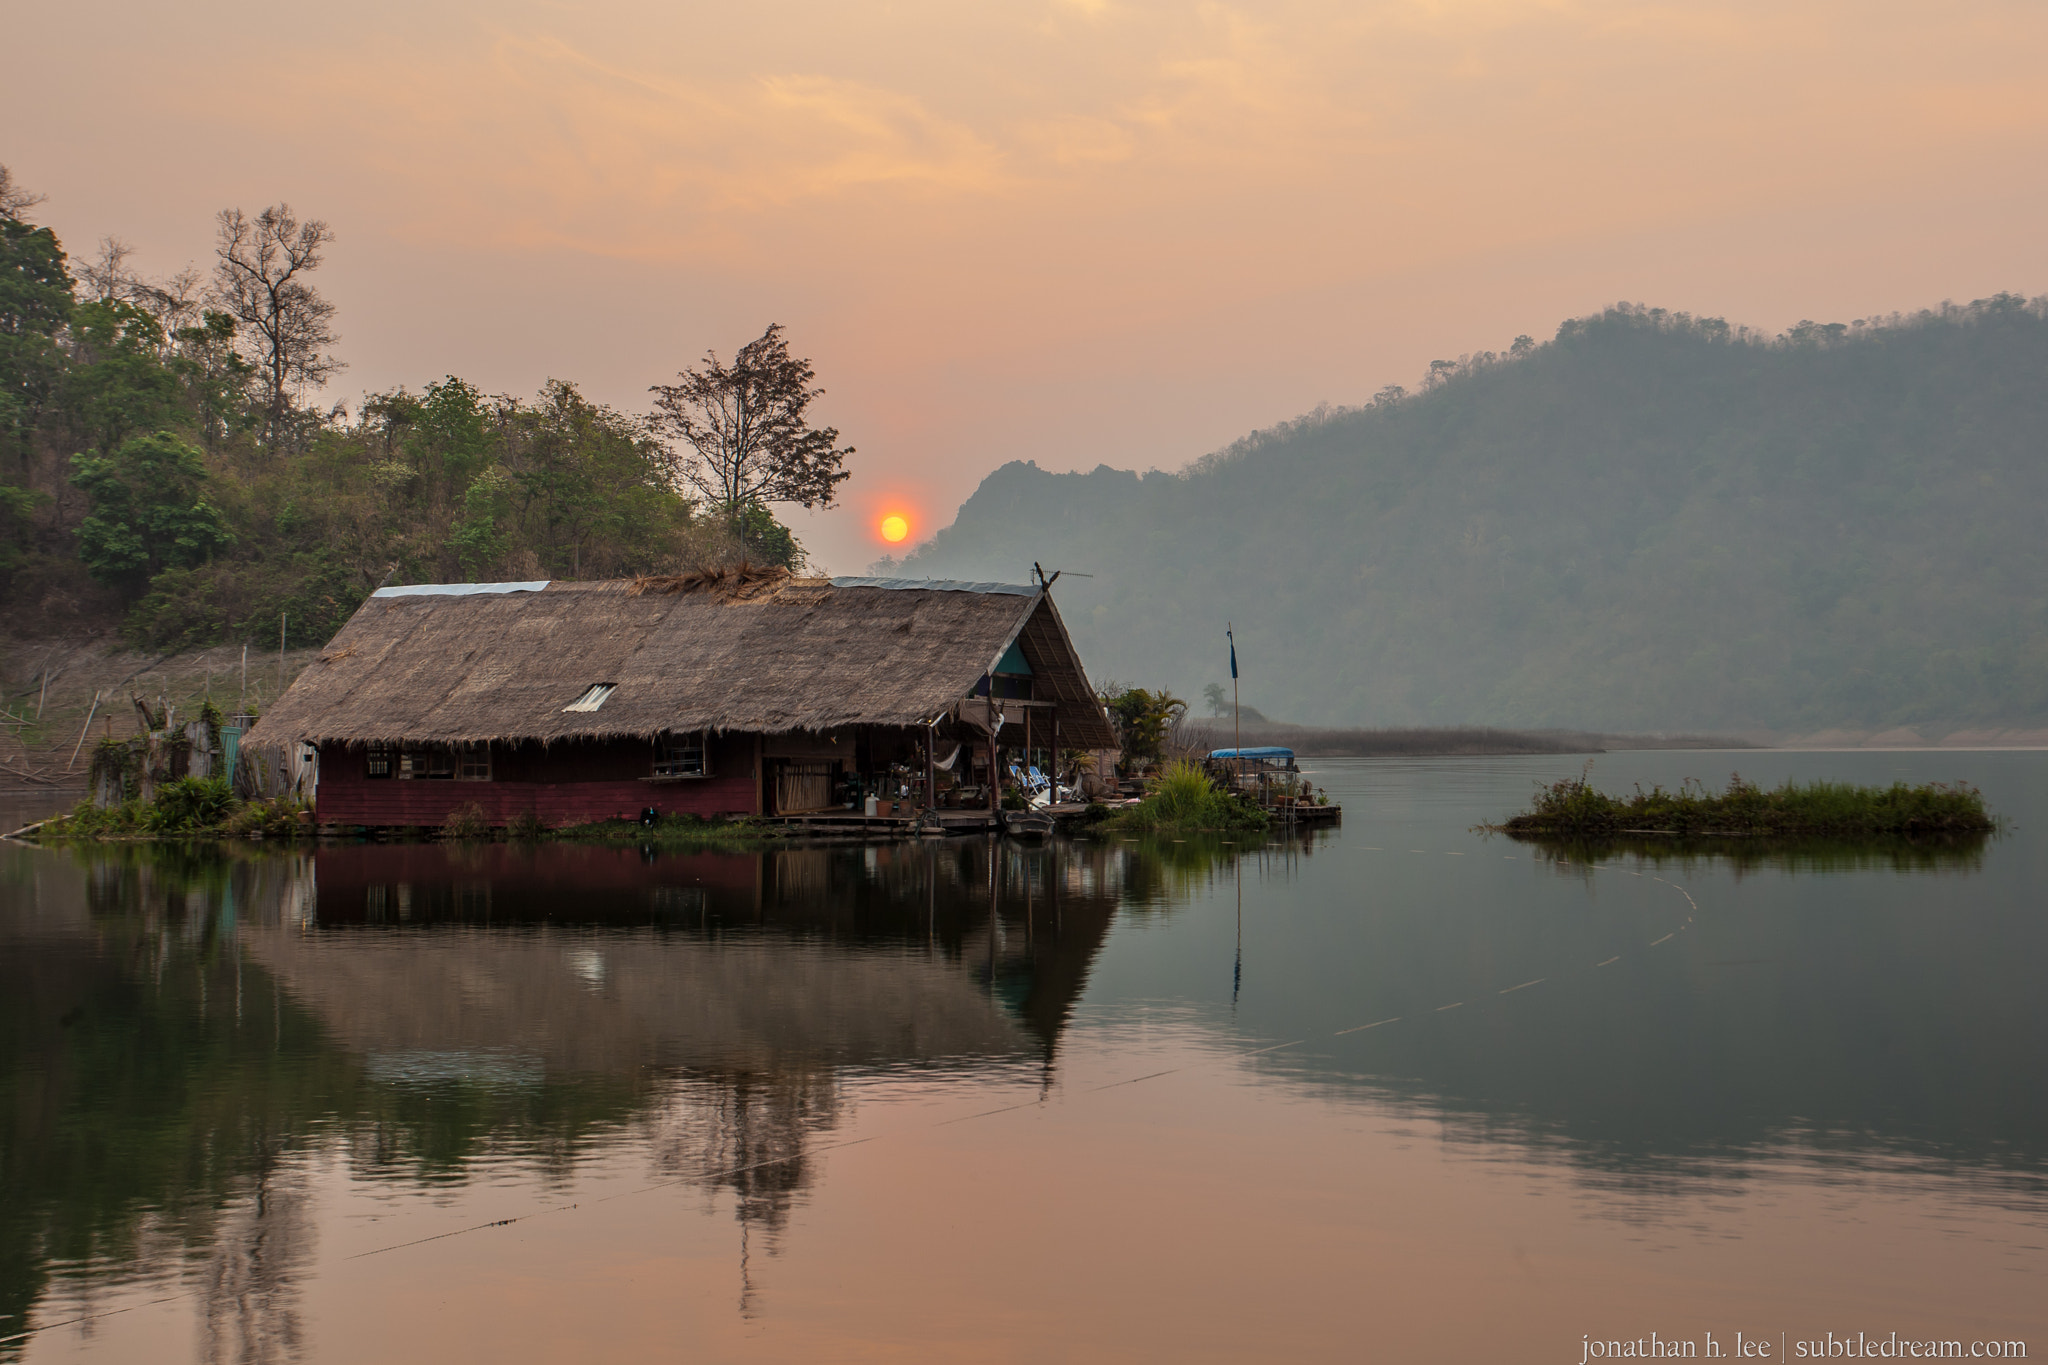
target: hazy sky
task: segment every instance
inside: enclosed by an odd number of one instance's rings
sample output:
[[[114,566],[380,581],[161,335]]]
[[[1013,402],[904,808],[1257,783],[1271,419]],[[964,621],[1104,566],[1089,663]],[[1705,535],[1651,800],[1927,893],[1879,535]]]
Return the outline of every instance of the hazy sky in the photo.
[[[341,307],[342,396],[457,373],[495,391],[529,392],[554,375],[627,409],[709,346],[728,353],[778,320],[830,390],[820,407],[859,449],[842,510],[795,522],[829,569],[856,572],[878,553],[881,516],[905,511],[921,539],[996,465],[1175,467],[1256,427],[1418,378],[1432,358],[1491,348],[1623,298],[1777,328],[1804,317],[1838,321],[2006,290],[2048,292],[2048,5],[2027,3],[1525,0],[1228,4],[1091,0],[871,4],[495,3],[74,3],[8,6],[0,152],[77,255],[109,231],[132,241],[147,272],[209,262],[212,214],[285,200],[339,234],[319,281]]]

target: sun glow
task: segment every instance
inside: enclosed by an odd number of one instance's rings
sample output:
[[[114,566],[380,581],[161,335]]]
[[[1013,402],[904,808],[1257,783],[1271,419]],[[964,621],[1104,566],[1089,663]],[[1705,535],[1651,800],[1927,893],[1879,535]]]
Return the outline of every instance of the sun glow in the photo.
[[[887,542],[896,543],[903,541],[909,533],[909,522],[901,515],[893,514],[884,518],[880,524],[881,535]]]

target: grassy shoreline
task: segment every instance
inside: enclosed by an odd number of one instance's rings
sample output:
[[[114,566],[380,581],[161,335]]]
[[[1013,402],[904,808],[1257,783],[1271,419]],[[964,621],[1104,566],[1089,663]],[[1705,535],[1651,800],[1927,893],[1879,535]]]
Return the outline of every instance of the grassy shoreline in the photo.
[[[135,800],[102,810],[83,800],[69,812],[45,819],[29,837],[40,843],[125,843],[340,838],[355,842],[366,835],[320,835],[310,807],[293,798],[241,802],[221,791],[196,794],[173,782],[154,803]],[[418,827],[399,836],[399,842],[476,843],[487,842],[552,843],[685,849],[741,850],[780,842],[779,836],[749,821],[698,820],[692,817],[666,817],[652,825],[619,819],[555,828],[540,826],[491,827],[451,820],[446,826]]]
[[[1725,791],[1717,794],[1690,782],[1674,793],[1657,786],[1622,798],[1594,789],[1583,774],[1539,788],[1533,807],[1492,828],[1516,837],[1610,838],[1619,836],[1900,838],[1988,834],[1999,828],[1977,789],[1965,783],[1875,786],[1828,782],[1793,783],[1766,790],[1733,774]]]

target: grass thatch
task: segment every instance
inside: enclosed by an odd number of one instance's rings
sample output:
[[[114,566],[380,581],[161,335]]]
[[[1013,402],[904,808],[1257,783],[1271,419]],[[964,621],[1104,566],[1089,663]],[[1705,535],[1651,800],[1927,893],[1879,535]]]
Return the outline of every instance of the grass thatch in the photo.
[[[1115,742],[1051,600],[1031,589],[849,586],[740,565],[691,574],[594,583],[556,582],[537,592],[393,596],[370,599],[245,739],[244,744],[412,742],[453,743],[633,739],[690,730],[775,734],[859,725],[920,726],[966,697],[1014,640],[1032,667],[1038,696],[1057,702],[1062,745],[1109,748]],[[599,682],[616,689],[597,711],[566,712],[563,708]]]

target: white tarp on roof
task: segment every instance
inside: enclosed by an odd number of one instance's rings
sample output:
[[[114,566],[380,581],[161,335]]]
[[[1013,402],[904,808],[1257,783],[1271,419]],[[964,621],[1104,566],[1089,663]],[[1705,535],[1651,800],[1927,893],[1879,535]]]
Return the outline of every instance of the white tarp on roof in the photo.
[[[548,586],[549,580],[521,582],[442,584],[429,584],[385,587],[376,590],[371,596],[379,598],[419,595],[458,596],[523,592],[540,592]]]

